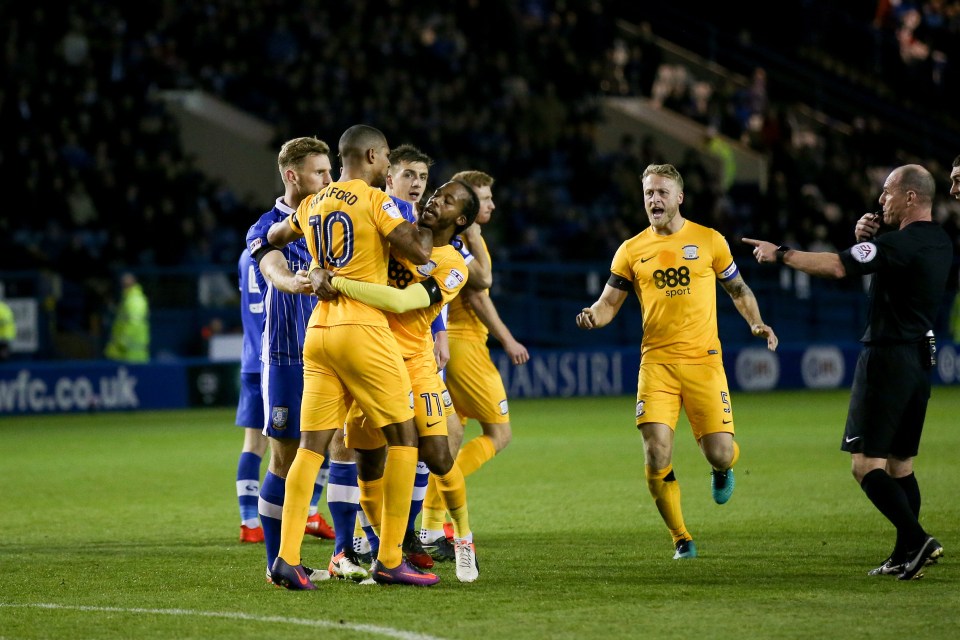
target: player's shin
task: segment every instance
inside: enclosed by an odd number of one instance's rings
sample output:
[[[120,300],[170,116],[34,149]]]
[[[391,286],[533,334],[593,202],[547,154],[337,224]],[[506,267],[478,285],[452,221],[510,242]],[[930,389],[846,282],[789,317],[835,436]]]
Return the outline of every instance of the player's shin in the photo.
[[[308,449],[299,448],[294,461],[287,476],[281,528],[281,539],[279,555],[289,564],[295,566],[301,564],[300,550],[307,520],[310,501],[314,490],[315,480],[324,459],[322,455]]]

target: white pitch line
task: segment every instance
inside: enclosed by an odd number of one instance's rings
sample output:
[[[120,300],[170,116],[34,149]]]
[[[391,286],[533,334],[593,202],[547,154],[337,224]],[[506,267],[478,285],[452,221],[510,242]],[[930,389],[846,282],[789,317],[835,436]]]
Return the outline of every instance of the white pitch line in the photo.
[[[435,636],[367,624],[361,624],[276,616],[261,616],[237,612],[214,612],[183,609],[158,609],[109,607],[74,605],[65,605],[53,603],[0,603],[0,608],[30,608],[54,610],[69,610],[91,612],[125,613],[216,618],[286,624],[331,629],[344,629],[368,633],[403,640],[444,640]]]

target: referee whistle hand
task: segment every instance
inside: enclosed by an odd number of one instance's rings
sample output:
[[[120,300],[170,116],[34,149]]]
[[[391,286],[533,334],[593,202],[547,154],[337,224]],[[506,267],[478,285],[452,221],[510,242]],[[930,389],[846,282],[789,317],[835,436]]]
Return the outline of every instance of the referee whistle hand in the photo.
[[[877,212],[873,213],[866,213],[859,219],[855,227],[855,237],[858,242],[868,240],[876,235],[880,228],[880,223],[882,219],[882,212]]]

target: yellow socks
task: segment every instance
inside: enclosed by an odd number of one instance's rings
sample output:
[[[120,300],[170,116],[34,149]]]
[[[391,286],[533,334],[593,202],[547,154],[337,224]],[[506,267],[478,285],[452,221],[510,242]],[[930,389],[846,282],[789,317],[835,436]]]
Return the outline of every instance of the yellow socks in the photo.
[[[463,445],[456,458],[456,462],[459,466],[465,478],[480,468],[486,462],[493,458],[496,454],[496,449],[491,439],[485,435],[480,435],[464,445]]]
[[[382,477],[378,479],[370,481],[366,481],[358,479],[358,485],[360,492],[360,503],[362,511],[362,515],[365,516],[369,524],[378,535],[380,530],[384,499],[383,488],[384,479]],[[361,520],[358,513],[357,524],[355,527],[355,536],[360,537],[365,537]]]
[[[418,455],[417,447],[388,446],[383,479],[383,505],[381,525],[380,545],[378,560],[387,568],[394,568],[399,565],[402,559],[401,547],[408,522]]]
[[[669,529],[675,543],[684,539],[693,539],[686,529],[681,510],[681,493],[671,465],[659,470],[654,470],[648,464],[645,468],[648,487],[662,518]]]
[[[438,492],[442,498],[448,512],[450,513],[454,528],[454,534],[456,538],[466,538],[470,533],[470,528],[467,507],[467,499],[464,475],[455,461],[450,471],[444,475],[431,474],[431,478],[436,477],[436,485]],[[442,529],[442,520],[438,529]]]
[[[438,490],[436,478],[435,474],[431,473],[428,480],[427,490],[422,508],[421,525],[421,529],[433,532],[442,531],[445,514],[445,506]]]
[[[282,514],[279,556],[289,564],[295,566],[301,564],[300,550],[307,520],[310,502],[314,489],[316,479],[324,459],[323,455],[307,449],[299,448],[287,476]]]

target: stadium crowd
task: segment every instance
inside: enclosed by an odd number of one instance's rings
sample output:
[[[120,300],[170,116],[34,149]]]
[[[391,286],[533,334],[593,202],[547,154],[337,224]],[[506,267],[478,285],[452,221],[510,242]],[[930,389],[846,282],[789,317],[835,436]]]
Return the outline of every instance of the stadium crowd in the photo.
[[[200,172],[179,141],[177,126],[158,94],[165,89],[200,89],[216,95],[274,125],[278,142],[302,134],[328,139],[353,122],[370,122],[386,132],[392,144],[412,142],[438,160],[432,174],[440,180],[467,166],[494,174],[502,209],[494,230],[499,261],[595,261],[611,254],[643,215],[637,177],[650,161],[673,161],[685,176],[688,214],[730,236],[779,237],[802,246],[841,247],[849,245],[851,220],[874,200],[885,168],[910,159],[885,144],[883,122],[865,116],[842,128],[823,125],[814,129],[801,117],[802,105],[780,99],[759,67],[746,85],[713,84],[661,60],[648,25],[642,37],[618,38],[617,11],[591,0],[506,2],[418,3],[418,11],[401,11],[397,0],[360,0],[344,11],[317,0],[299,3],[209,0],[201,3],[145,4],[132,13],[117,4],[80,0],[61,12],[44,5],[7,4],[0,12],[8,29],[0,107],[6,133],[0,141],[0,167],[13,186],[0,227],[6,269],[41,269],[60,274],[57,316],[87,323],[112,297],[112,277],[124,268],[232,264],[246,228],[271,203],[253,202]],[[625,137],[618,149],[604,154],[598,148],[599,96],[643,95],[770,156],[768,192],[730,186],[708,161],[708,148],[675,159],[648,140]],[[941,1],[918,6],[927,34],[957,31],[957,2]],[[960,210],[943,196],[934,211],[954,239],[960,238]],[[950,157],[924,163],[945,181]],[[877,167],[875,172],[851,171],[849,167]],[[888,15],[907,20],[903,10]]]

